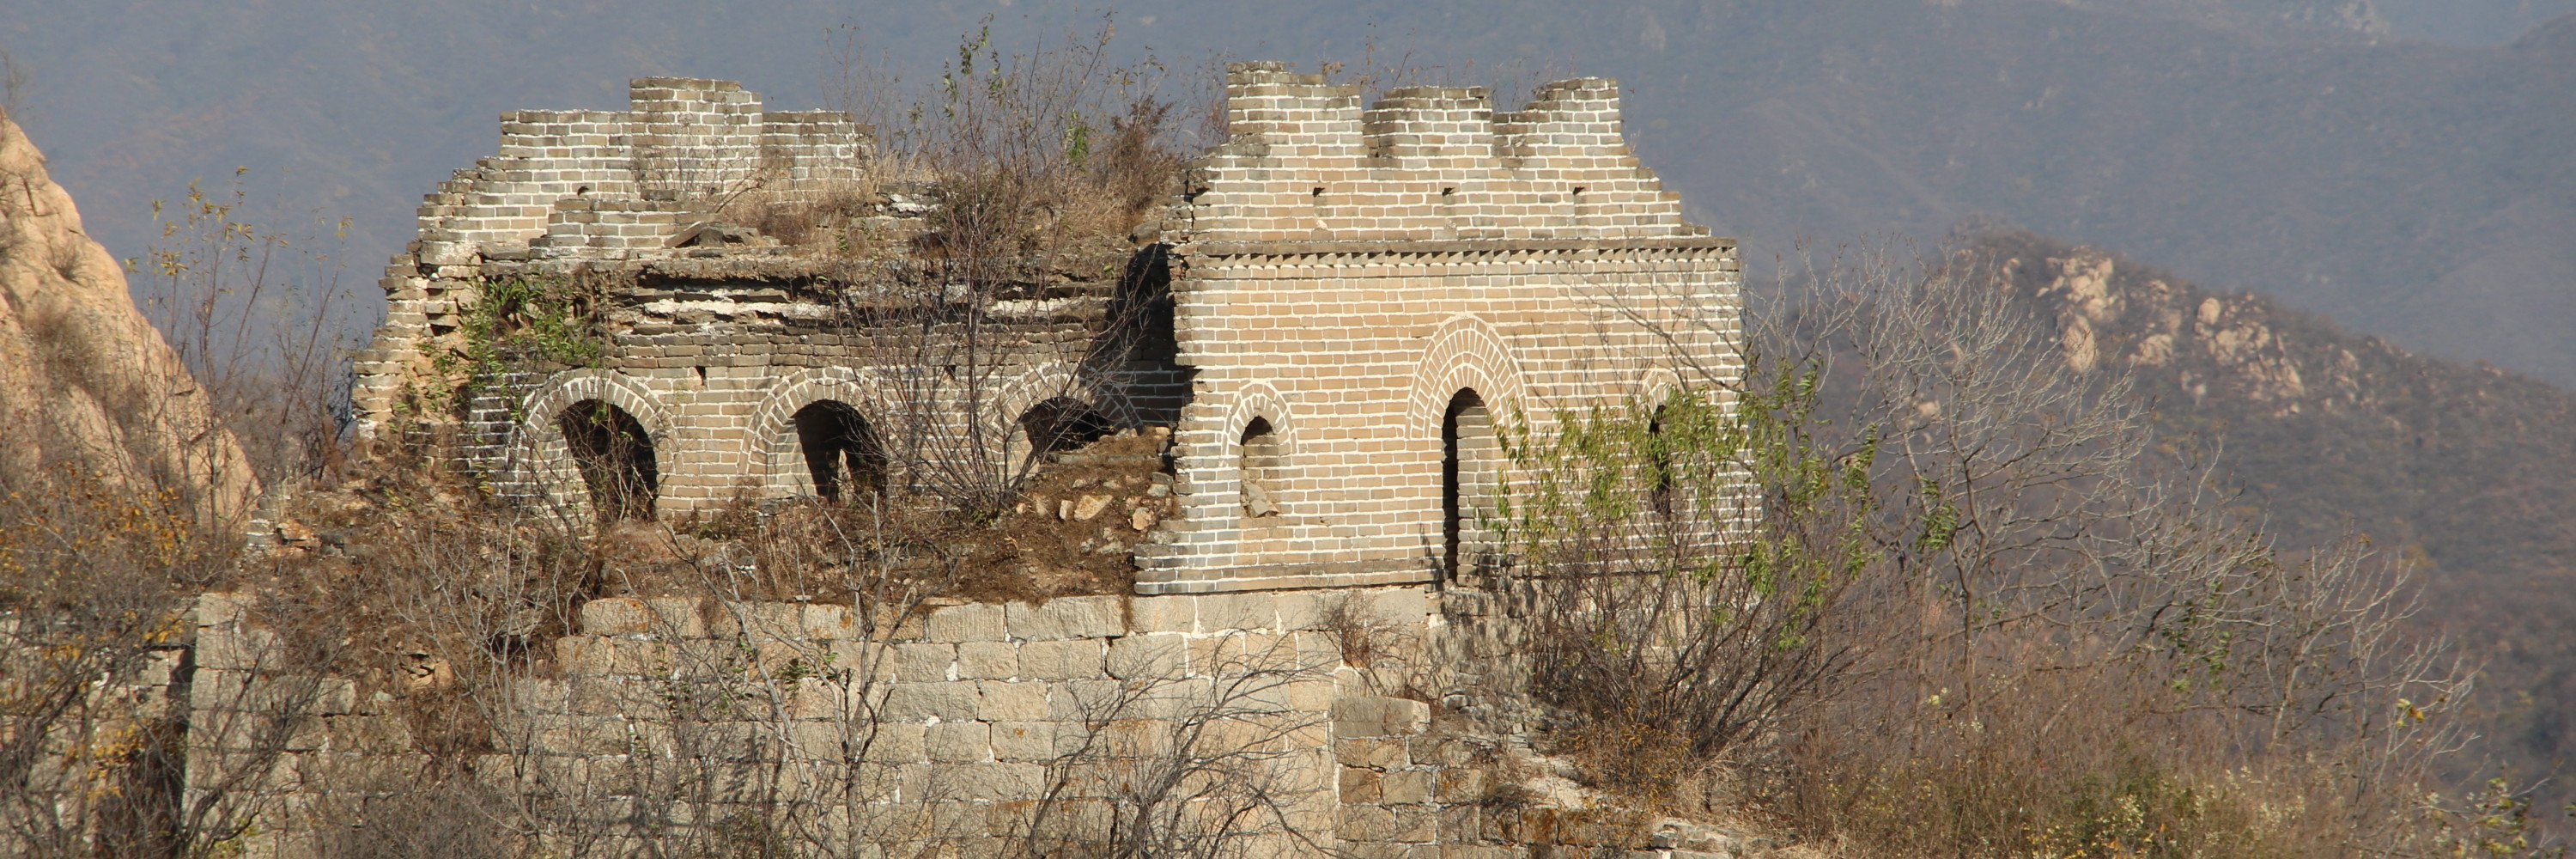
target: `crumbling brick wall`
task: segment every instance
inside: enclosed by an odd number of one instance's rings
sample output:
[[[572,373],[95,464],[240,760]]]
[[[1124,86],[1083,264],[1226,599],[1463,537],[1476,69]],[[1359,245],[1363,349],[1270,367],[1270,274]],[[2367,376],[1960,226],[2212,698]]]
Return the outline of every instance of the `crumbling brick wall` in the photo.
[[[1497,113],[1482,88],[1406,88],[1365,106],[1358,90],[1262,62],[1229,69],[1226,108],[1231,138],[1190,170],[1185,194],[1129,267],[1170,288],[1169,350],[1104,368],[1087,364],[1076,340],[1105,331],[1112,295],[1075,309],[1037,299],[999,309],[1031,336],[1007,358],[1014,390],[1080,390],[1087,406],[1129,426],[1169,425],[1180,513],[1136,551],[1140,594],[1463,581],[1492,547],[1478,540],[1501,471],[1491,436],[1520,422],[1542,428],[1557,414],[1731,376],[1740,273],[1735,245],[1683,220],[1680,202],[1625,146],[1616,83],[1590,78],[1546,84],[1523,110]],[[764,112],[757,96],[727,82],[640,78],[628,112],[524,111],[504,116],[502,153],[444,184],[423,208],[422,239],[389,272],[389,321],[361,363],[357,399],[362,435],[402,423],[406,399],[436,376],[426,357],[494,279],[555,272],[619,272],[635,282],[617,297],[632,317],[596,366],[489,380],[464,407],[471,464],[512,493],[578,506],[586,499],[552,414],[584,397],[612,404],[646,426],[661,457],[658,511],[705,510],[745,491],[774,498],[809,493],[794,445],[778,434],[781,417],[818,398],[871,396],[857,380],[885,368],[841,330],[813,323],[829,302],[807,290],[834,265],[752,237],[744,246],[673,246],[707,228],[714,199],[746,188],[809,197],[861,176],[868,135],[839,114]],[[1014,393],[957,407],[1013,411],[1044,397]],[[1258,438],[1247,481],[1247,431]]]

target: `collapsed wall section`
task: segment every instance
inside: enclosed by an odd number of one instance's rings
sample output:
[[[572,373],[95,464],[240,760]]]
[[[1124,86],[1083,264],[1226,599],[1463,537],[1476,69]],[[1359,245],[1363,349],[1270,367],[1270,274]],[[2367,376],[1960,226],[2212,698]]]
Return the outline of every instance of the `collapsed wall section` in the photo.
[[[623,111],[522,110],[502,113],[499,151],[439,184],[418,209],[418,238],[386,269],[387,316],[370,347],[358,356],[353,394],[359,436],[373,437],[397,417],[405,384],[433,376],[431,340],[454,336],[465,323],[464,312],[480,299],[485,262],[553,259],[575,264],[665,255],[683,231],[713,218],[723,206],[751,194],[780,205],[811,201],[862,180],[864,160],[873,152],[872,132],[843,113],[768,111],[759,96],[730,81],[641,77],[629,83],[630,108]]]

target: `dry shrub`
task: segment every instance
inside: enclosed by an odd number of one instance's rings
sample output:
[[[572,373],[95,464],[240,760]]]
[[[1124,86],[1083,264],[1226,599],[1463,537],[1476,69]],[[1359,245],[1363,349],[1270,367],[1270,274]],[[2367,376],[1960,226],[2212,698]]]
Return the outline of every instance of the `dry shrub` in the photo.
[[[359,304],[340,281],[346,263],[338,256],[351,221],[316,216],[301,229],[276,229],[255,219],[263,204],[242,167],[223,189],[209,190],[193,184],[176,204],[154,203],[154,214],[163,231],[144,257],[128,261],[140,307],[204,391],[205,401],[240,443],[258,480],[267,485],[309,476],[335,458],[349,411],[350,355],[360,344]]]
[[[177,656],[196,591],[221,577],[233,555],[232,534],[209,527],[178,491],[111,481],[76,463],[61,462],[31,473],[0,474],[0,854],[36,857],[89,856],[100,850],[142,853],[202,849],[227,837],[242,823],[222,790],[202,794],[192,814],[177,781],[184,767],[185,702],[162,695],[165,683],[187,681],[186,663]]]
[[[1025,257],[1051,258],[1088,242],[1122,238],[1176,189],[1180,167],[1199,142],[1172,120],[1196,112],[1159,94],[1167,71],[1156,62],[1117,66],[1108,57],[1113,29],[1105,18],[1092,34],[1069,33],[1006,55],[993,41],[988,16],[985,27],[961,40],[956,60],[946,63],[936,83],[916,86],[869,58],[855,39],[842,39],[837,87],[842,107],[879,131],[879,161],[870,167],[883,179],[921,183],[936,208],[926,216],[928,231],[915,241],[917,255],[937,260],[954,280],[988,290],[1010,279],[1006,262]]]
[[[1549,432],[1519,432],[1510,447],[1524,474],[1505,526],[1534,593],[1533,691],[1559,713],[1557,738],[1600,784],[1649,797],[1723,798],[1676,781],[1731,770],[1800,832],[1842,837],[1859,855],[1934,853],[1965,856],[2414,854],[2451,837],[2426,812],[2435,763],[2465,742],[2452,712],[2470,676],[2444,642],[2408,635],[2414,595],[2405,571],[2358,540],[2287,558],[2147,431],[2148,419],[2117,368],[2068,372],[2058,342],[1973,259],[1901,265],[1864,255],[1814,271],[1813,302],[1744,344],[1748,380],[1704,377],[1712,392],[1562,418]],[[1731,332],[1724,308],[1704,322]]]
[[[382,763],[344,766],[343,770],[321,774],[316,780],[338,789],[321,797],[311,815],[315,833],[314,854],[320,859],[507,859],[530,855],[519,833],[512,829],[515,801],[497,788],[462,771],[433,768],[420,772]]]

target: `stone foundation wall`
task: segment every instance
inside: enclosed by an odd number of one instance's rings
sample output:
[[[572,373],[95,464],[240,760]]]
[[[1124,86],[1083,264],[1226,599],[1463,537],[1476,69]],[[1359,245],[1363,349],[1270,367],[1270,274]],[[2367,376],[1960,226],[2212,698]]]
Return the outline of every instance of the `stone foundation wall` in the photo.
[[[348,823],[401,798],[439,750],[500,804],[540,821],[555,855],[622,855],[653,840],[663,848],[743,837],[746,821],[762,821],[759,835],[816,856],[1007,856],[1095,842],[1160,813],[1171,844],[1233,844],[1248,855],[1533,857],[1548,844],[1649,846],[1646,820],[1631,814],[1553,807],[1499,787],[1528,756],[1525,709],[1512,702],[1511,622],[1499,596],[1398,588],[1058,599],[1043,603],[949,605],[873,623],[846,605],[609,598],[581,605],[577,627],[500,676],[427,656],[394,676],[326,677],[292,670],[292,645],[262,627],[261,608],[216,593],[197,610],[188,799],[257,812],[245,856],[318,855]]]

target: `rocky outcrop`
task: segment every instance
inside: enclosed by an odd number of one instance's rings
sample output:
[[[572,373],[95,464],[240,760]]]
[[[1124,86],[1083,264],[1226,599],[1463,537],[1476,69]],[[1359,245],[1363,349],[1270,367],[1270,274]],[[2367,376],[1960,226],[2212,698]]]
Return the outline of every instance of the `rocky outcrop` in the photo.
[[[135,306],[119,263],[85,232],[72,198],[47,173],[45,159],[16,124],[0,113],[0,434],[0,478],[15,483],[57,467],[72,467],[136,489],[169,489],[221,515],[243,511],[258,490],[242,449],[215,419],[207,394],[191,377],[176,353]]]

